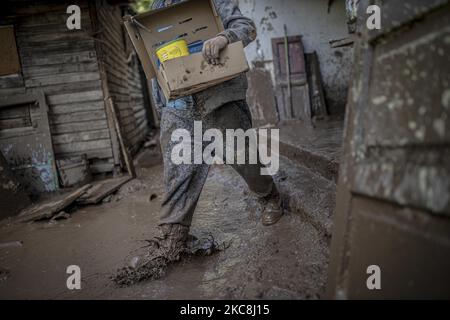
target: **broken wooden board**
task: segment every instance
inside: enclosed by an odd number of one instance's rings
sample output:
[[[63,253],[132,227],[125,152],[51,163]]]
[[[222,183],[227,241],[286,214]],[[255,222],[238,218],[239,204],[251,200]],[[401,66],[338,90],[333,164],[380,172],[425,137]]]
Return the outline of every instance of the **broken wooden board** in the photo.
[[[17,218],[16,222],[27,222],[40,220],[45,219],[49,219],[73,203],[92,186],[88,184],[69,193],[64,195],[58,196],[50,200],[40,204],[34,205],[22,211]]]
[[[327,117],[328,113],[326,103],[325,96],[323,88],[323,83],[320,68],[318,57],[316,51],[305,54],[305,59],[306,65],[307,75],[309,86],[309,90],[312,116],[318,118],[322,118]]]
[[[87,205],[92,204],[97,204],[106,197],[118,190],[122,185],[133,179],[133,176],[122,176],[120,177],[103,180],[92,183],[92,187],[84,194],[76,200],[77,204]]]

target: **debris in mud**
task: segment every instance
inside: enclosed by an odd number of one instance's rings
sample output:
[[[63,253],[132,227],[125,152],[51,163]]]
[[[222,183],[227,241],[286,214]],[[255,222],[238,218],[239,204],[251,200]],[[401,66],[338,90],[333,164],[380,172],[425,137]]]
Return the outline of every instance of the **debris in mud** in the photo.
[[[68,219],[72,216],[70,214],[64,211],[61,211],[61,212],[51,218],[50,221],[54,221],[64,219]]]
[[[117,270],[115,275],[111,276],[111,280],[115,282],[120,287],[126,287],[145,281],[157,280],[161,278],[165,275],[168,266],[187,259],[191,257],[202,257],[211,256],[217,253],[225,250],[230,247],[231,242],[227,243],[226,242],[218,243],[211,234],[206,238],[199,239],[194,236],[189,236],[189,239],[178,260],[172,261],[163,256],[156,254],[154,257],[151,251],[143,256],[136,256],[131,259],[130,265]],[[153,243],[152,239],[146,242]],[[152,248],[156,250],[158,248]]]
[[[188,251],[191,256],[210,256],[214,254],[225,250],[229,248],[232,242],[226,242],[218,243],[210,233],[207,238],[197,239],[194,235],[188,243]]]
[[[151,194],[150,198],[149,199],[150,202],[155,200],[156,198],[157,200],[158,195],[156,194]]]
[[[147,188],[148,186],[143,180],[137,179],[133,179],[133,180],[124,185],[118,190],[116,194],[112,196],[111,201],[119,201],[131,194]]]
[[[22,241],[9,241],[11,242],[6,242],[0,243],[0,249],[7,248],[16,247],[20,247],[24,244],[23,243]]]
[[[0,268],[0,283],[8,279],[9,275],[10,275],[10,271],[6,269],[2,268]]]

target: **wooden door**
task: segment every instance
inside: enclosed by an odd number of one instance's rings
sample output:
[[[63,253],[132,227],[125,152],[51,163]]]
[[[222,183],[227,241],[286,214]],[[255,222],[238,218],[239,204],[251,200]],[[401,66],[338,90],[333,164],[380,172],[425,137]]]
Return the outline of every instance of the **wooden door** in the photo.
[[[310,120],[311,116],[309,92],[306,73],[304,53],[301,36],[292,36],[287,38],[289,59],[286,59],[286,41],[284,37],[276,38],[272,39],[273,60],[274,64],[276,85],[276,93],[278,110],[279,116],[281,121],[298,119],[303,120]],[[286,65],[286,61],[289,61],[289,65]]]
[[[378,3],[382,11],[382,30],[369,31],[365,26],[366,21],[361,19],[358,26],[362,33],[357,43],[355,55],[355,72],[347,111],[344,156],[341,162],[332,244],[328,288],[329,298],[450,298],[450,62],[450,7],[447,1],[422,1],[416,0],[400,1],[386,0]],[[381,290],[369,288],[366,283],[373,271],[367,269],[371,266],[378,266],[380,270]],[[365,10],[372,1],[361,1],[359,17],[367,17]]]
[[[43,192],[50,192],[58,189],[58,182],[51,136],[48,119],[48,109],[43,92],[38,94],[26,94],[15,96],[6,96],[0,97],[0,150],[5,158],[13,174],[31,195]]]

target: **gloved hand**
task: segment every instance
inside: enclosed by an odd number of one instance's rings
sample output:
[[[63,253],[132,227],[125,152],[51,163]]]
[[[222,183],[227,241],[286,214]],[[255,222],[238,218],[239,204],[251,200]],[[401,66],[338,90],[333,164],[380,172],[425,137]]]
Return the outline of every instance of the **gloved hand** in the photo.
[[[224,49],[228,44],[228,40],[225,36],[221,35],[220,35],[208,40],[204,43],[203,48],[203,55],[206,61],[210,64],[216,65],[219,64],[219,57],[220,51]]]

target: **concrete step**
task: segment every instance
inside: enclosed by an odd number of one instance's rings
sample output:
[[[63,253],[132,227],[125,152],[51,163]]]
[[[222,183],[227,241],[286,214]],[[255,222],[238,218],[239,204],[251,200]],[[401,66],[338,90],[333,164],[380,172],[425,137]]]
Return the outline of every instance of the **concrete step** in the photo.
[[[307,168],[281,155],[280,160],[280,171],[274,178],[277,186],[289,211],[295,213],[302,215],[304,219],[316,228],[320,232],[327,237],[331,237],[332,220],[335,204],[335,198],[336,186],[334,182],[329,180]]]
[[[343,126],[343,120],[339,118],[317,122],[314,126],[303,122],[293,122],[287,123],[279,127],[280,131],[280,154],[302,166],[309,168],[314,172],[321,175],[328,180],[337,181],[342,144]]]
[[[336,182],[338,177],[339,163],[335,160],[329,157],[325,154],[316,153],[312,150],[301,146],[290,144],[289,142],[280,140],[280,154],[301,166],[304,166],[323,176],[326,179]]]

